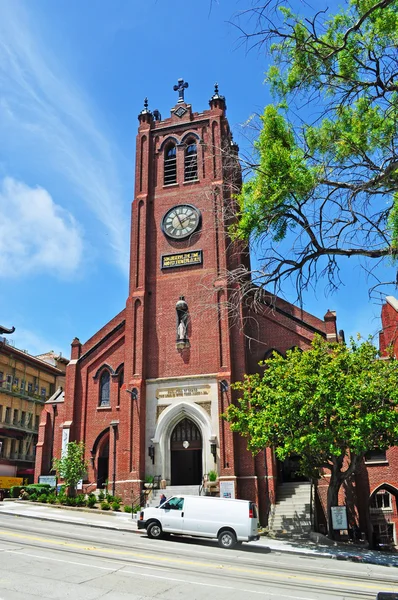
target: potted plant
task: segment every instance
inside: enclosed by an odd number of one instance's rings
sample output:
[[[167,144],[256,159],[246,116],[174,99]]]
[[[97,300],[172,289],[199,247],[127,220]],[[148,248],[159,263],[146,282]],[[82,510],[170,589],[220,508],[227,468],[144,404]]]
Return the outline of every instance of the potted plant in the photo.
[[[145,478],[144,487],[148,489],[153,488],[154,480],[154,476],[152,475],[147,475],[149,476],[145,476]]]
[[[218,477],[216,471],[212,470],[211,469],[207,475],[207,478],[205,482],[205,487],[217,487],[218,485],[218,480],[217,482]]]

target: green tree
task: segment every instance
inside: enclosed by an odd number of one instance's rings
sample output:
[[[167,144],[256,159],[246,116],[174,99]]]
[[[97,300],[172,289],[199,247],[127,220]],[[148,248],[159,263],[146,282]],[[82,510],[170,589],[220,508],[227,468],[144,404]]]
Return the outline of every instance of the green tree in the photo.
[[[286,277],[294,281],[299,296],[321,276],[326,276],[329,288],[335,289],[340,285],[339,266],[342,257],[358,257],[370,273],[375,264],[391,265],[398,253],[398,96],[398,0],[342,0],[343,9],[333,16],[321,10],[308,16],[297,15],[282,0],[268,0],[243,13],[254,18],[254,31],[241,28],[248,42],[268,49],[272,63],[266,77],[276,102],[266,107],[259,121],[260,132],[255,142],[255,154],[249,165],[252,176],[245,182],[239,198],[239,220],[229,228],[234,238],[261,243],[262,255],[261,269],[255,274],[256,283],[277,291]],[[300,3],[301,10],[311,10]],[[243,283],[249,280],[241,273]]]
[[[257,374],[251,375],[235,385],[240,394],[239,402],[229,407],[226,416],[233,430],[248,438],[248,449],[255,453],[267,447],[274,447],[277,458],[283,460],[290,455],[297,454],[301,457],[301,472],[310,478],[320,478],[325,471],[331,472],[327,498],[328,534],[333,537],[331,522],[331,506],[338,506],[338,494],[341,486],[357,469],[363,458],[365,452],[376,448],[385,449],[398,443],[398,361],[391,359],[378,360],[378,351],[370,342],[356,343],[352,339],[350,345],[326,342],[320,336],[316,336],[309,351],[301,352],[297,349],[287,352],[286,358],[275,354],[266,361],[263,375]]]
[[[68,485],[68,495],[74,497],[76,494],[76,485],[85,475],[87,471],[88,465],[84,458],[85,447],[83,442],[72,441],[67,444],[66,451],[64,455],[59,459],[54,459],[53,463],[53,467],[59,477],[63,479],[67,487]]]

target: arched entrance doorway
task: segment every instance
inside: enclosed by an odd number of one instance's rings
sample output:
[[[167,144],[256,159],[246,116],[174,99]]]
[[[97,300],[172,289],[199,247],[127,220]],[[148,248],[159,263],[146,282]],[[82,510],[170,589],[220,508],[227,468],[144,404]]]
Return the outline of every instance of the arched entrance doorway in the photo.
[[[97,475],[97,488],[102,488],[105,484],[109,477],[109,432],[105,437],[102,444],[100,446],[98,452]]]
[[[170,444],[171,458],[171,485],[193,485],[200,484],[202,480],[202,437],[199,428],[193,421],[188,418],[184,418],[175,426],[172,432]]]

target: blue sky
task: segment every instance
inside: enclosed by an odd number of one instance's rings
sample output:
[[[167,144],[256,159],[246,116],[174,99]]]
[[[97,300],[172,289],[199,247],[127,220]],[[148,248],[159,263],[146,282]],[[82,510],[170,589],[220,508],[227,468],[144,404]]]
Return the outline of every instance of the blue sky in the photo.
[[[75,335],[84,341],[124,307],[127,294],[130,205],[133,198],[135,140],[138,114],[147,95],[151,109],[158,108],[165,118],[178,98],[172,88],[180,76],[189,82],[186,98],[197,112],[206,109],[216,81],[227,101],[229,123],[243,152],[247,146],[242,126],[254,112],[260,112],[271,99],[263,81],[268,62],[262,51],[248,51],[239,39],[239,32],[229,22],[235,13],[251,4],[242,0],[193,0],[186,2],[163,0],[140,2],[136,0],[0,0],[0,324],[17,327],[13,339],[16,345],[34,354],[53,349],[69,356],[69,344]],[[329,308],[337,311],[338,326],[348,333],[374,334],[378,331],[380,307],[369,301],[364,273],[353,263],[343,267],[344,286],[334,296],[326,296],[322,281],[314,292],[305,295],[305,308],[321,318]]]

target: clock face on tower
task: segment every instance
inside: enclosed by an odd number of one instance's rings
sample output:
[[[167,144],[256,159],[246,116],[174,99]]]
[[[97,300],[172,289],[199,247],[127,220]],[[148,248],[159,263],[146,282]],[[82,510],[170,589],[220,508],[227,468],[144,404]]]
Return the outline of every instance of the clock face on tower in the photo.
[[[201,221],[201,212],[195,207],[188,204],[181,204],[173,207],[167,211],[162,220],[161,226],[162,230],[167,237],[177,240],[186,238],[199,228]]]

